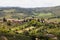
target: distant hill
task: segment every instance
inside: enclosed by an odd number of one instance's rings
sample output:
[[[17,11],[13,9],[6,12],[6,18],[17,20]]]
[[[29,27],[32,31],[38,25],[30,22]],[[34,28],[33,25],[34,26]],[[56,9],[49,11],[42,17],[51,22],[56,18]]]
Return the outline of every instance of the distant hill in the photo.
[[[46,14],[48,14],[49,13],[49,15],[48,16],[52,14],[52,15],[54,15],[54,16],[60,16],[60,6],[55,6],[55,7],[40,7],[41,8],[37,7],[37,8],[20,8],[20,7],[0,7],[0,18],[2,18],[2,17],[6,17],[6,18],[23,18],[23,17],[28,17],[28,16],[34,15],[34,16],[38,16],[38,15],[41,16],[41,15],[44,15],[47,16]],[[43,14],[42,14],[43,13]],[[51,14],[50,14],[51,13]]]

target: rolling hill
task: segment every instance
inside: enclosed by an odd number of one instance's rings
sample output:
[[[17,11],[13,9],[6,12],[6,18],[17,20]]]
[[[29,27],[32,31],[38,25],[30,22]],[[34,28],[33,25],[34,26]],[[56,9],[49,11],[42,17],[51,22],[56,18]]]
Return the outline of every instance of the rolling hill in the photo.
[[[0,18],[6,17],[7,18],[22,18],[30,16],[34,16],[43,17],[48,17],[59,16],[60,18],[60,6],[56,6],[54,7],[43,7],[31,8],[26,8],[14,7],[0,7]]]

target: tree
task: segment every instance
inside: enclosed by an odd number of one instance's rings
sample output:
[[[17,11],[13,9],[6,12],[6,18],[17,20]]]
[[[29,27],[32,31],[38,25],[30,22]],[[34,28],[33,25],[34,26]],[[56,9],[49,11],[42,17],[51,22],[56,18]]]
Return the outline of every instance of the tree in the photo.
[[[24,30],[23,34],[27,36],[29,35],[29,31]]]
[[[3,18],[3,22],[7,22],[7,19],[5,18]]]
[[[11,26],[11,21],[9,21],[8,20],[7,25]]]

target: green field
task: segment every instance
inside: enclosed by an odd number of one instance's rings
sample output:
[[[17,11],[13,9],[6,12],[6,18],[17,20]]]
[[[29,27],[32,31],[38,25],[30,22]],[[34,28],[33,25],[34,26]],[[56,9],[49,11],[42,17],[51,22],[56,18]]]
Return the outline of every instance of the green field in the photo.
[[[42,18],[47,18],[54,17],[54,14],[50,13],[34,13],[35,16]]]
[[[52,19],[48,20],[51,22],[60,22],[60,18],[54,18]]]

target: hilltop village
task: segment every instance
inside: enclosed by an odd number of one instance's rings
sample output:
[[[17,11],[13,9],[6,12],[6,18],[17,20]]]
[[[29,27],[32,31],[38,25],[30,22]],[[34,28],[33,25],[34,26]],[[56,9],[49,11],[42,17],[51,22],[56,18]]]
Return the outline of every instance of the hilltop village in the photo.
[[[55,22],[53,21],[49,21],[49,19],[44,18],[46,19],[42,18],[32,18],[20,19],[13,19],[9,18],[11,19],[2,18],[1,20],[0,18],[0,22],[4,22],[4,21],[8,22],[9,21],[14,23],[18,23],[23,24],[24,22],[28,22],[33,20],[43,23],[60,23],[56,21]]]

